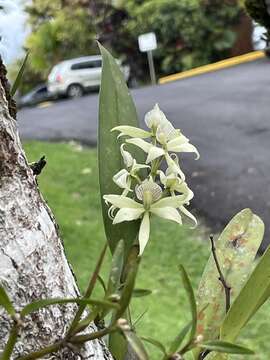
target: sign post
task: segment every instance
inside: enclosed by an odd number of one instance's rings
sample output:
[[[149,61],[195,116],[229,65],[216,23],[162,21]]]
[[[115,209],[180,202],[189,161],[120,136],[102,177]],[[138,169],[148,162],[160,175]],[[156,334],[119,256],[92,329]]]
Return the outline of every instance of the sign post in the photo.
[[[148,61],[150,74],[151,80],[152,85],[156,84],[156,76],[154,64],[153,55],[152,51],[156,49],[157,47],[157,41],[155,33],[151,32],[152,33],[147,33],[143,34],[138,37],[139,48],[141,52],[147,52]]]

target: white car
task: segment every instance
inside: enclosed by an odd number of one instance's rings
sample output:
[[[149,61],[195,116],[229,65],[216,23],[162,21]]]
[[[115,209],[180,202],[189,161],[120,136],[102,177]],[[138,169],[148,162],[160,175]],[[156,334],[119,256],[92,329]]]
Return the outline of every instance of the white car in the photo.
[[[49,75],[48,80],[48,90],[50,94],[56,97],[61,96],[67,96],[71,98],[81,97],[88,89],[99,87],[101,82],[102,60],[101,56],[87,56],[64,61],[54,66]],[[126,81],[129,81],[130,71],[128,66],[121,66]],[[119,64],[121,64],[119,60],[117,60]]]
[[[263,50],[265,49],[267,45],[265,39],[264,41],[264,36],[266,32],[266,29],[263,27],[255,23],[254,23],[252,39],[253,43],[253,46],[254,50]]]

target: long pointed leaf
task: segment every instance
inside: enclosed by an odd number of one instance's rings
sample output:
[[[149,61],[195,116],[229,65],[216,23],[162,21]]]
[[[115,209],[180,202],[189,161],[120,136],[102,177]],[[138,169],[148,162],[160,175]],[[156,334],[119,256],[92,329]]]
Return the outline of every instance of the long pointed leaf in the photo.
[[[11,357],[12,353],[17,341],[18,335],[18,326],[16,325],[14,325],[11,329],[10,331],[8,340],[3,352],[1,356],[1,360],[9,360]]]
[[[124,331],[123,333],[128,343],[134,352],[137,356],[138,360],[148,360],[149,358],[144,346],[141,340],[136,334],[135,332],[131,331]]]
[[[214,341],[210,341],[200,344],[201,348],[207,349],[212,351],[219,352],[227,354],[238,354],[253,355],[254,353],[253,351],[242,346],[227,342],[218,340]]]
[[[139,264],[139,258],[137,257],[138,251],[137,247],[133,247],[129,254],[126,265],[126,269],[124,276],[124,285],[121,290],[121,298],[119,303],[120,309],[116,311],[112,318],[112,325],[118,318],[125,317],[125,313],[130,303],[132,296]],[[127,350],[127,343],[123,337],[117,332],[110,334],[109,339],[109,348],[116,360],[121,360],[125,359],[125,357]]]
[[[221,329],[221,339],[225,341],[235,341],[241,330],[264,302],[267,300],[266,293],[269,297],[270,281],[270,247],[269,247],[257,265],[247,282],[234,302],[223,323]]]
[[[169,353],[172,354],[176,353],[180,348],[182,344],[182,343],[185,338],[191,327],[191,323],[190,323],[186,325],[175,338],[170,345],[169,349]]]
[[[149,289],[134,289],[133,292],[132,296],[135,297],[143,297],[148,296],[152,294],[152,291]]]
[[[137,258],[131,258],[129,264],[129,269],[125,282],[122,292],[121,298],[119,303],[120,307],[120,308],[116,313],[116,319],[120,318],[125,312],[130,303],[132,296],[135,284],[137,274],[139,265],[139,259]]]
[[[107,297],[117,292],[117,291],[120,286],[121,275],[123,270],[124,262],[124,241],[120,240],[118,244],[117,244],[112,258],[111,269],[110,273],[109,278],[106,295]]]
[[[5,290],[1,285],[0,287],[0,306],[3,306],[9,315],[14,316],[16,313],[15,309],[8,296]]]
[[[185,289],[189,300],[190,309],[192,318],[191,329],[189,337],[189,342],[191,342],[194,338],[196,333],[197,323],[197,307],[195,297],[191,283],[187,274],[184,267],[181,264],[179,267],[180,270],[183,283]]]
[[[54,305],[58,305],[72,303],[76,303],[80,305],[88,305],[97,306],[103,308],[107,308],[118,309],[119,305],[116,304],[108,301],[103,300],[85,299],[80,298],[74,299],[64,299],[56,298],[54,299],[49,299],[39,300],[27,305],[22,309],[21,314],[22,317],[25,316],[34,311],[36,311],[44,307]]]
[[[99,168],[99,179],[103,218],[106,236],[112,253],[120,239],[124,240],[126,251],[133,243],[138,233],[139,225],[138,221],[127,222],[115,225],[112,224],[112,220],[108,216],[108,208],[103,199],[103,195],[108,194],[120,194],[121,191],[112,180],[113,176],[123,167],[123,164],[120,152],[120,144],[117,140],[117,134],[111,132],[111,128],[122,125],[138,126],[138,121],[136,109],[126,84],[123,74],[114,58],[111,55],[103,46],[99,45],[102,56],[103,65],[102,66],[102,76],[100,92],[99,109],[99,123],[98,146]],[[134,156],[140,152],[133,152]]]
[[[27,52],[24,59],[22,64],[20,68],[16,78],[10,92],[11,96],[13,97],[18,89],[21,83],[25,69],[27,61],[29,56],[29,52]]]
[[[141,337],[141,340],[150,344],[154,346],[158,349],[165,355],[167,355],[167,352],[165,347],[161,342],[149,337]]]

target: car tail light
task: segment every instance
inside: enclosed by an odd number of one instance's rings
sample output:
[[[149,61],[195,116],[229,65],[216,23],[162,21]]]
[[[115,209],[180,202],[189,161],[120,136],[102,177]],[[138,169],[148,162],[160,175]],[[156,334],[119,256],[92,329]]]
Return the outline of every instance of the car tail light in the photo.
[[[56,82],[61,83],[63,80],[62,76],[59,74],[57,74],[56,77]]]

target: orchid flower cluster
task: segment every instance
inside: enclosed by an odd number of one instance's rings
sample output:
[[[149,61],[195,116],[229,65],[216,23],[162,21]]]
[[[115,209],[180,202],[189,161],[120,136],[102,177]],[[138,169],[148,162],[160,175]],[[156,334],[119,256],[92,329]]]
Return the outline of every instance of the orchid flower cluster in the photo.
[[[185,207],[189,204],[194,195],[185,181],[185,176],[180,167],[179,158],[176,153],[191,152],[196,154],[196,159],[199,159],[199,154],[195,146],[190,143],[188,138],[183,135],[179,129],[175,129],[156,103],[154,108],[145,115],[145,121],[148,131],[138,128],[130,126],[118,126],[110,130],[120,132],[118,138],[123,136],[127,137],[124,144],[120,145],[120,150],[125,168],[121,170],[113,177],[113,181],[122,189],[122,194],[118,195],[112,194],[108,195],[104,195],[104,199],[107,204],[111,204],[108,213],[109,217],[113,220],[113,224],[129,221],[140,220],[140,226],[138,239],[140,250],[139,254],[142,254],[149,239],[150,231],[150,219],[152,215],[176,222],[181,225],[182,221],[181,213],[188,217],[197,225],[197,220]],[[136,160],[126,148],[127,144],[132,144],[138,147],[146,153],[146,159],[145,164],[138,164]],[[167,168],[163,173],[163,162]]]

